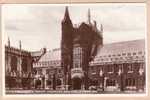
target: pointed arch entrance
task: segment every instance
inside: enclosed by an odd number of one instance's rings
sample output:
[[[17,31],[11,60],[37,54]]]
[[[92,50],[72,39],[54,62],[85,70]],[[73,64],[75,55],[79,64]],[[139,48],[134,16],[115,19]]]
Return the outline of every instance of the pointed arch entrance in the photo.
[[[73,86],[72,84],[73,87],[73,90],[80,90],[81,88],[82,83],[82,79],[78,77],[76,77],[72,79]]]

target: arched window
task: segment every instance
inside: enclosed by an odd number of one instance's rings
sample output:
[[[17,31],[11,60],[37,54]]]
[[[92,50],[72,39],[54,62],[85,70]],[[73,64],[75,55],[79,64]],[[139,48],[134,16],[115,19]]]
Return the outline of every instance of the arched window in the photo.
[[[22,65],[20,66],[22,66],[22,70],[23,72],[27,72],[27,59],[24,58],[22,61]]]
[[[115,80],[109,79],[107,79],[106,84],[106,86],[115,86],[116,84],[115,85]]]
[[[51,80],[47,80],[47,85],[51,85],[52,84]]]
[[[136,83],[134,78],[127,78],[125,82],[126,84],[126,86],[135,86]]]
[[[61,80],[59,79],[57,79],[57,85],[61,85]]]
[[[17,71],[17,57],[16,56],[12,56],[11,59],[11,71]]]

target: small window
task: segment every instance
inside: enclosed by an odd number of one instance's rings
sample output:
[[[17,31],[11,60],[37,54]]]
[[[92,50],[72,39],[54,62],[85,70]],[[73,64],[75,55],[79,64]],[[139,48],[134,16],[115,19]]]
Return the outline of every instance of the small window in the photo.
[[[131,53],[128,53],[128,56],[131,56]]]
[[[128,80],[127,78],[125,82],[126,86],[135,86],[135,79],[131,78],[128,78]]]
[[[121,56],[119,53],[118,56]]]
[[[139,51],[138,54],[142,54],[142,51]]]
[[[134,66],[130,65],[128,65],[128,72],[133,72],[134,70]]]
[[[115,80],[107,79],[106,84],[108,86],[115,86]]]
[[[134,53],[133,51],[133,55],[136,55],[135,51]]]
[[[110,72],[113,72],[113,66],[109,65],[107,66],[107,70],[110,74]]]
[[[123,56],[127,55],[125,54],[127,53],[122,53]]]

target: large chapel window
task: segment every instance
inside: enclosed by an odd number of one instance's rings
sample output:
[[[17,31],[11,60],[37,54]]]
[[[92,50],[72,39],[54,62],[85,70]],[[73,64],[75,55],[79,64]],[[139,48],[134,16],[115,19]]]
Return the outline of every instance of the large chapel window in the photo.
[[[82,64],[82,48],[78,46],[79,47],[74,47],[73,52],[73,67],[76,68],[80,68]]]

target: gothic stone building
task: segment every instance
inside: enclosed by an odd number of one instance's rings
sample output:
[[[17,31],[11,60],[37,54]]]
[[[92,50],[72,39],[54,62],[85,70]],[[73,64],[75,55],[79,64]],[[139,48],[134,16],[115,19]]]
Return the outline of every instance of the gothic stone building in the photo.
[[[45,49],[43,49],[38,53],[40,54],[35,54],[34,52],[30,52],[26,50],[24,50],[22,49],[21,40],[19,43],[19,48],[18,48],[11,46],[10,45],[10,41],[8,38],[8,45],[5,45],[5,85],[6,89],[17,88],[26,88],[31,86],[31,80],[35,79],[34,78],[33,69],[33,63],[34,63],[39,60],[41,56],[46,52]]]
[[[64,19],[62,21],[62,32],[61,49],[57,49],[52,51],[48,51],[45,55],[43,55],[39,61],[34,64],[34,68],[40,72],[38,73],[44,74],[46,73],[45,83],[45,87],[55,90],[64,90],[62,89],[78,90],[99,89],[102,91],[140,91],[144,91],[145,89],[145,40],[137,40],[121,42],[109,44],[103,44],[103,38],[102,34],[103,30],[102,24],[100,30],[97,29],[96,21],[93,25],[90,19],[90,12],[88,12],[88,23],[83,22],[78,26],[73,26],[72,22],[69,16],[68,8],[66,7]]]
[[[145,89],[145,66],[145,40],[135,40],[131,41],[128,41],[115,43],[109,44],[105,44],[101,49],[96,56],[93,61],[90,62],[89,75],[89,81],[90,85],[99,86],[99,88],[100,88],[106,91],[144,91]]]
[[[69,15],[68,7],[66,7],[64,18],[62,21],[62,30],[61,49],[61,67],[63,68],[64,74],[64,82],[68,89],[82,89],[80,88],[88,89],[88,74],[89,62],[93,59],[97,52],[97,49],[101,47],[103,45],[102,28],[102,24],[100,30],[98,30],[97,25],[95,20],[93,24],[91,21],[90,10],[88,12],[88,22],[83,22],[78,26],[73,26],[72,22]]]
[[[94,59],[89,63],[88,74],[88,89],[99,89],[102,91],[145,91],[146,80],[145,79],[146,74],[145,67],[145,40],[134,40],[130,41],[120,42],[108,44],[104,44],[98,52]],[[64,77],[63,71],[61,65],[61,49],[55,49],[51,51],[47,51],[47,53],[43,55],[39,61],[33,64],[33,68],[37,70],[40,75],[44,74],[46,75],[45,82],[45,87],[46,89],[57,90],[64,90],[65,86],[64,88],[65,83],[63,79]],[[80,75],[81,71],[76,71],[76,75]],[[82,86],[79,82],[77,87]],[[84,91],[84,88],[79,89]],[[76,51],[79,52],[81,51]],[[82,81],[77,81],[80,82]]]

